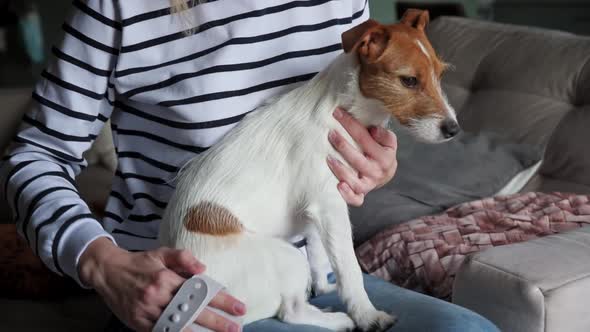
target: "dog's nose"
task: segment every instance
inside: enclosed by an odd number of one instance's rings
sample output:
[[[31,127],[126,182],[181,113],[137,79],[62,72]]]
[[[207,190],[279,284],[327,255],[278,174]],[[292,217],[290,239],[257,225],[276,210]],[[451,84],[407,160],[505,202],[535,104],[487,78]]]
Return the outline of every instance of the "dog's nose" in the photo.
[[[461,130],[458,124],[455,120],[451,119],[447,119],[445,120],[444,120],[441,126],[441,131],[445,139],[446,138],[451,138],[457,135],[460,131]]]

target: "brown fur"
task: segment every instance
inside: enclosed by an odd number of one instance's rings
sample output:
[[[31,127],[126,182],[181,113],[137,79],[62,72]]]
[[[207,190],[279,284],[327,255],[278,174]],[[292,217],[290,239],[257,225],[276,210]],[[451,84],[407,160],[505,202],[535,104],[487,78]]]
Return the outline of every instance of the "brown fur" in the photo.
[[[202,202],[191,208],[185,219],[184,225],[188,231],[192,232],[218,236],[230,235],[239,233],[243,231],[243,226],[233,214],[225,208],[214,203],[208,202]]]
[[[428,13],[423,11],[408,11],[400,23],[392,25],[382,25],[371,20],[360,25],[343,35],[344,51],[349,52],[354,52],[358,54],[361,65],[359,81],[361,92],[367,97],[381,100],[400,123],[407,125],[411,120],[436,115],[445,116],[444,102],[438,90],[440,79],[447,66],[437,55],[424,33],[424,28],[428,22]],[[409,88],[404,86],[401,81],[402,76],[417,78],[419,83],[415,88]],[[420,41],[428,55],[427,57],[415,41]]]

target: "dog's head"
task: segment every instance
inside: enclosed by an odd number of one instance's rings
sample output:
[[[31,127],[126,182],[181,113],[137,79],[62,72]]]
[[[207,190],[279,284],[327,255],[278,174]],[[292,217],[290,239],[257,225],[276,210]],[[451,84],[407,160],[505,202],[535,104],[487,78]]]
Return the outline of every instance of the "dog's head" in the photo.
[[[357,54],[361,66],[359,82],[361,92],[365,97],[380,100],[388,113],[392,115],[403,125],[409,128],[416,137],[427,142],[440,142],[450,139],[460,131],[453,108],[449,104],[441,88],[441,77],[447,66],[437,55],[426,36],[424,30],[429,21],[428,11],[409,9],[403,16],[399,23],[391,25],[383,25],[373,20],[369,20],[343,33],[342,38],[344,52]]]

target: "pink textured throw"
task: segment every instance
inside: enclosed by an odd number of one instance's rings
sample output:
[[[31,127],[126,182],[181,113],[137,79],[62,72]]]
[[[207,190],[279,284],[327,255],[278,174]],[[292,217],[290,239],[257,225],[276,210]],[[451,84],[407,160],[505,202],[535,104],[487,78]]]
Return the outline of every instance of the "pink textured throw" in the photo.
[[[382,278],[400,286],[420,291],[441,298],[450,300],[454,275],[467,255],[491,247],[515,243],[580,227],[590,224],[590,195],[580,195],[561,193],[544,193],[533,192],[506,196],[500,196],[464,203],[451,208],[439,215],[422,217],[383,230],[358,248],[356,252],[361,266],[368,273]]]

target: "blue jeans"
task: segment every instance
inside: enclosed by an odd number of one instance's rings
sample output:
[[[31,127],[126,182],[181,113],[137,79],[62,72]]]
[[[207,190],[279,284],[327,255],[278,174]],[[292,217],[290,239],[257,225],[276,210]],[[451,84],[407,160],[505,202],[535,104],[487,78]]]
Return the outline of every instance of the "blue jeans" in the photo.
[[[450,332],[499,332],[498,328],[489,321],[477,314],[459,306],[431,297],[398,287],[392,284],[372,276],[365,276],[364,280],[366,290],[372,302],[378,309],[395,314],[398,322],[388,331],[395,332],[407,331]],[[283,323],[275,319],[266,319],[249,324],[244,327],[244,332],[326,332],[330,330],[308,325],[292,325]],[[344,307],[335,292],[310,299],[311,303],[321,308],[330,307],[337,311],[344,311]]]

